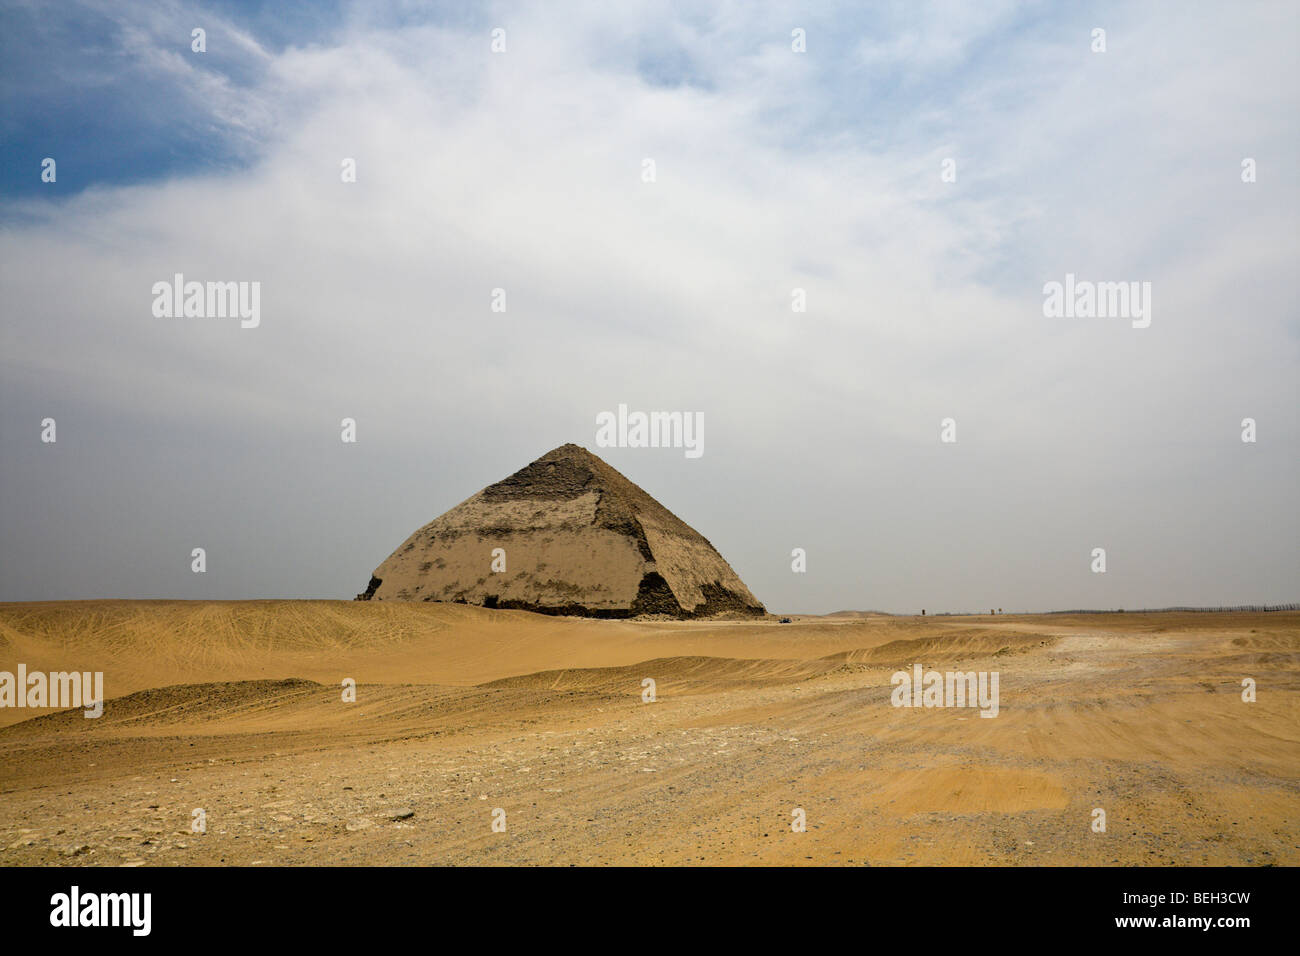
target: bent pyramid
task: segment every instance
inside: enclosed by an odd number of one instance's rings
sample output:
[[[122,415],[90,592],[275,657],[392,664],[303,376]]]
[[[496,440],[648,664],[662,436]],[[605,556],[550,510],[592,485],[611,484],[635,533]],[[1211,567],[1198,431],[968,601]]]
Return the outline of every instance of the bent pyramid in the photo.
[[[375,570],[368,587],[358,600],[444,601],[561,614],[614,618],[645,614],[698,617],[730,612],[758,617],[766,610],[707,540],[604,461],[577,445],[566,443],[507,478],[488,487],[415,532]]]

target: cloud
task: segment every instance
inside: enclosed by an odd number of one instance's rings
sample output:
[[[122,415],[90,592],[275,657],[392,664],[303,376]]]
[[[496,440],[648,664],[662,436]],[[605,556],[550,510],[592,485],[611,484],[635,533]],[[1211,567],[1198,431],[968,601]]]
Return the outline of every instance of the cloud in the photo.
[[[1086,16],[1059,23],[1043,10],[897,7],[867,23],[857,11],[808,19],[808,54],[789,50],[797,16],[772,6],[571,8],[509,5],[459,19],[414,5],[357,6],[305,43],[264,44],[234,21],[207,16],[211,60],[198,61],[174,40],[199,14],[178,3],[119,25],[137,113],[159,101],[238,160],[125,186],[107,183],[59,200],[19,199],[0,238],[5,402],[5,482],[45,503],[52,526],[5,509],[6,536],[42,559],[0,570],[0,597],[350,595],[408,530],[564,440],[591,444],[595,413],[617,406],[703,411],[709,451],[699,462],[626,450],[608,458],[712,539],[769,607],[799,609],[1160,604],[1295,598],[1295,390],[1295,183],[1281,172],[1295,148],[1294,16],[1266,6],[1168,16],[1168,8],[1099,8],[1111,38],[1107,54],[1090,54]],[[1065,275],[1154,283],[1154,324],[1045,320],[1041,285]],[[152,318],[150,286],[174,275],[262,282],[262,325]],[[30,420],[52,405],[107,429],[86,476],[54,497]],[[197,582],[171,550],[214,534],[226,540],[226,572]],[[183,526],[149,532],[123,562],[120,549],[158,495]],[[164,466],[174,479],[147,501],[114,454]],[[102,528],[100,549],[75,560],[50,551],[82,519]],[[1103,583],[1086,572],[1090,548],[1112,541],[1130,557]],[[1258,449],[1237,441],[1236,422],[1249,413],[1268,423]],[[1243,486],[1268,518],[1217,513]],[[1246,583],[1224,584],[1249,542],[1259,543]],[[356,417],[362,441],[353,449],[336,441],[339,418]],[[937,443],[940,418],[958,419],[958,445]],[[811,573],[791,575],[787,554],[807,547]],[[1244,155],[1260,158],[1260,183],[1239,182]],[[491,54],[489,30],[505,27],[509,51]],[[208,449],[187,461],[168,453],[174,443]],[[488,309],[493,288],[507,289],[507,313]],[[956,157],[957,183],[940,181],[940,162]],[[339,181],[343,158],[356,159],[358,182]],[[792,288],[807,290],[808,312],[791,312]]]

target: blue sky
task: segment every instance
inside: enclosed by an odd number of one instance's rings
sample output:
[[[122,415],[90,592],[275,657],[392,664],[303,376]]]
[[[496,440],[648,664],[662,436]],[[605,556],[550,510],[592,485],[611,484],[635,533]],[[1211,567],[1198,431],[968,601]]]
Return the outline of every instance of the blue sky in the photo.
[[[232,167],[246,157],[228,124],[215,123],[206,110],[196,110],[188,90],[165,82],[160,70],[131,47],[131,28],[105,6],[5,4],[0,35],[0,56],[4,60],[3,111],[4,166],[0,187],[5,195],[39,198],[67,197],[91,186],[146,182],[167,176]],[[241,65],[215,42],[205,61],[205,68],[234,82],[253,78],[241,70]],[[52,187],[30,173],[46,155],[61,161],[58,180]],[[178,55],[189,50],[189,37],[177,35],[173,46]]]
[[[342,2],[290,3],[164,3],[133,11],[108,3],[4,3],[0,53],[3,58],[3,135],[5,163],[0,173],[0,194],[36,198],[66,197],[94,185],[136,184],[171,176],[228,170],[256,160],[266,145],[255,131],[211,106],[202,77],[253,99],[266,75],[266,59],[250,50],[250,43],[271,58],[290,49],[331,45],[362,19],[368,28],[399,32],[406,26],[437,25],[480,37],[498,23],[484,5],[471,3],[370,5],[357,12]],[[1036,5],[984,7],[969,37],[947,38],[941,33],[946,13],[918,20],[915,5],[880,5],[846,10],[831,6],[804,8],[793,20],[812,35],[814,97],[775,104],[768,121],[798,149],[812,140],[870,145],[887,141],[920,114],[939,112],[970,81],[995,72],[1008,47],[1057,40],[1064,30],[1087,32],[1090,19],[1080,10],[1062,16]],[[608,47],[600,67],[634,74],[651,86],[717,91],[723,77],[744,84],[719,58],[741,61],[787,39],[785,35],[733,30],[745,12],[676,6],[677,29],[653,28],[636,35],[606,27],[596,41]],[[922,59],[926,69],[900,69],[900,61],[930,28],[939,31],[937,46]],[[66,158],[54,189],[31,173],[46,155]],[[192,52],[188,23],[205,28],[210,41],[203,55]],[[182,79],[164,57],[181,57],[193,75]]]
[[[1300,553],[1297,355],[1297,9],[1293,4],[500,4],[197,4],[0,3],[0,281],[5,317],[0,348],[0,479],[9,493],[0,520],[9,558],[0,565],[0,598],[350,596],[410,530],[564,441],[593,446],[595,414],[618,406],[704,412],[710,448],[700,460],[615,448],[604,457],[711,539],[773,609],[1138,606],[1295,600]],[[176,274],[262,283],[264,319],[258,330],[153,318],[149,289]],[[1100,281],[1151,281],[1153,325],[1045,319],[1042,286],[1071,273]],[[188,573],[190,541],[221,557],[206,576]],[[33,443],[33,420],[59,417],[58,448]],[[1108,542],[1115,558],[1106,577],[1088,573],[1090,548]],[[337,442],[343,415],[359,421],[357,446]],[[959,443],[939,446],[939,421],[957,418]],[[1260,421],[1258,444],[1239,442],[1242,417]],[[808,574],[790,573],[791,548],[808,550]],[[505,316],[487,308],[496,287],[510,292]],[[44,156],[58,160],[58,183],[40,182]],[[193,27],[207,30],[207,53],[189,50]],[[807,291],[808,313],[791,313],[792,289]],[[358,182],[340,182],[343,159],[356,159]],[[493,28],[506,30],[507,52],[490,52]],[[1245,157],[1257,160],[1257,182],[1240,179]],[[790,49],[794,28],[806,30],[807,52]],[[1106,29],[1107,51],[1091,51],[1095,27]],[[91,541],[73,556],[60,541]]]

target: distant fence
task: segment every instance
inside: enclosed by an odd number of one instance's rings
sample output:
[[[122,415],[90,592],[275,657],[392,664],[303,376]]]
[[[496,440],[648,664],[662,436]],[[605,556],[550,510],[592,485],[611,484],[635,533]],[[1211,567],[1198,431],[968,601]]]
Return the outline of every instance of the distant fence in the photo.
[[[1210,613],[1225,612],[1261,612],[1294,611],[1300,610],[1300,603],[1273,605],[1251,605],[1204,607],[1176,606],[1172,607],[1137,609],[1132,610],[1118,609],[1111,611],[1096,609],[1081,609],[1044,612],[1050,614],[1126,613],[1202,612]]]
[[[1011,611],[1006,613],[1013,614],[1074,615],[1127,613],[1142,614],[1176,612],[1210,613],[1231,612],[1263,612],[1300,611],[1300,603],[1272,605],[1251,605],[1203,607],[1180,606],[1157,608],[1129,609],[1079,609],[1044,611],[1040,612],[1028,611]],[[987,616],[988,612],[978,611],[969,612],[935,612],[932,616]]]

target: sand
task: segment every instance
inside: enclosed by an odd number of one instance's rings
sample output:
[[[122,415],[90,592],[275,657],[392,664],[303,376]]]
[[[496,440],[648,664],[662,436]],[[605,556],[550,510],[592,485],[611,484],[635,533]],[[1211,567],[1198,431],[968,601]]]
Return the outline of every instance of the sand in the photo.
[[[589,620],[455,605],[387,602],[102,602],[0,604],[0,670],[103,670],[108,701],[102,718],[0,709],[0,865],[404,864],[1259,865],[1300,863],[1300,613],[927,618],[846,615],[738,622]],[[890,674],[918,662],[937,669],[1000,672],[1000,715],[982,720],[976,710],[891,707]],[[1258,681],[1257,702],[1241,701],[1242,677]],[[341,701],[343,678],[357,681],[357,703]],[[190,831],[195,808],[206,813],[206,833]],[[655,680],[656,702],[642,702],[644,678]],[[805,811],[806,833],[790,829],[796,807]],[[1096,807],[1106,811],[1106,832],[1092,829]],[[496,809],[505,811],[506,832],[492,831]]]

